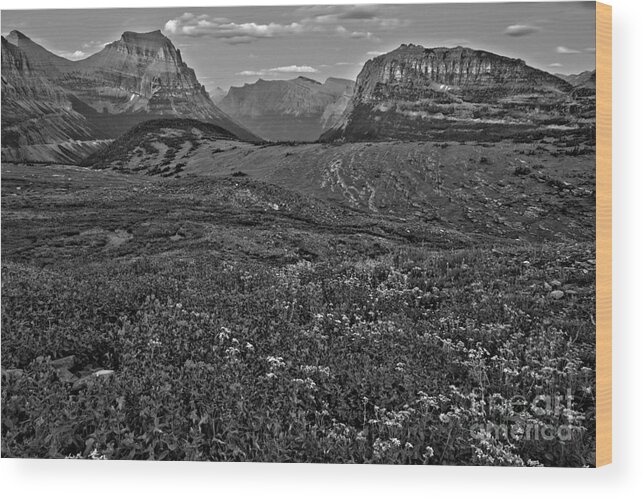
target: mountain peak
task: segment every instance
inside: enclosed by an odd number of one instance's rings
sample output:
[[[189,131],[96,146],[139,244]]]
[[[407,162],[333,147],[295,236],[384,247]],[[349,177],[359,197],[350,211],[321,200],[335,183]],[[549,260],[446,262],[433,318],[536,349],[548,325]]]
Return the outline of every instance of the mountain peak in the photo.
[[[8,41],[17,40],[22,40],[20,39],[26,40],[30,40],[30,38],[25,35],[21,32],[17,30],[12,30],[7,37]]]
[[[140,33],[141,32],[125,31],[120,38],[124,41],[169,41],[169,39],[162,34],[161,30],[155,30],[155,31]]]
[[[312,83],[317,85],[321,85],[321,83],[311,78],[310,78],[303,76],[297,76],[299,77],[295,78],[295,82],[297,80],[303,81],[308,83]]]
[[[170,49],[168,50],[177,51],[170,39],[163,35],[160,30],[153,31],[144,33],[125,31],[122,35],[120,40],[115,43],[123,44],[130,47],[137,47],[147,50]]]

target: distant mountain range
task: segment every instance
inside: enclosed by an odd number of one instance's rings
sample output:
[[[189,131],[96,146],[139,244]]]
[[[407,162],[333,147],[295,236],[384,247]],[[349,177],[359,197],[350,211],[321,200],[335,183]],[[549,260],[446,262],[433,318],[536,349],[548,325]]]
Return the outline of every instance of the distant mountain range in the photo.
[[[595,121],[595,71],[572,75],[555,75],[527,66],[524,61],[470,48],[430,48],[409,44],[368,61],[355,81],[330,77],[322,83],[302,76],[291,80],[262,80],[226,91],[216,88],[211,97],[169,39],[159,31],[147,33],[124,32],[118,41],[107,44],[99,53],[75,62],[55,55],[16,30],[2,40],[2,158],[6,161],[77,162],[143,121],[166,118],[190,118],[219,126],[241,140],[349,142],[353,141],[498,140],[530,141],[559,134],[561,130],[590,141]]]
[[[575,87],[591,88],[594,89],[596,88],[596,73],[595,69],[590,71],[585,71],[581,73],[568,75],[562,74],[556,74],[559,78],[563,79]]]
[[[125,32],[119,40],[106,45],[103,50],[83,60],[71,61],[53,54],[18,31],[12,31],[2,42],[2,114],[3,158],[14,160],[43,161],[78,160],[73,150],[68,150],[70,141],[82,141],[115,138],[136,124],[150,119],[166,117],[189,117],[221,126],[243,140],[260,141],[259,137],[236,122],[214,104],[192,70],[183,61],[179,50],[159,31],[144,33]]]
[[[294,140],[299,141],[316,141],[322,132],[334,125],[341,116],[352,95],[354,84],[353,80],[329,78],[323,83],[302,76],[289,80],[267,80],[260,79],[255,83],[231,88],[225,97],[220,100],[220,107],[227,113],[249,129],[266,139],[280,141]]]
[[[588,111],[593,111],[593,103],[577,98],[572,84],[559,77],[526,65],[524,61],[505,57],[488,52],[461,47],[451,48],[425,48],[419,45],[403,44],[398,49],[368,61],[358,76],[353,96],[339,122],[322,136],[322,140],[330,141],[381,140],[474,139],[497,140],[506,138],[532,140],[559,127],[577,127]]]

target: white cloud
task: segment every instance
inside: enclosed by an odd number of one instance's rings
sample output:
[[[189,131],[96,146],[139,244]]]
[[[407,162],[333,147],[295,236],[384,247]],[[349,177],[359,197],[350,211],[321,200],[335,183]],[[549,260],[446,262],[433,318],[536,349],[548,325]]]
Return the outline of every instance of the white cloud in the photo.
[[[359,31],[355,31],[350,33],[349,37],[352,39],[363,39],[376,41],[380,41],[380,39],[371,32]]]
[[[366,53],[367,56],[371,56],[374,57],[385,54],[387,52],[379,51],[370,51]]]
[[[289,65],[291,66],[284,66],[271,68],[267,69],[251,70],[247,70],[237,73],[238,75],[243,76],[263,76],[277,74],[307,73],[316,73],[320,72],[315,68],[310,66],[303,65],[305,66]]]
[[[103,48],[106,44],[105,42],[93,40],[82,44],[82,48],[86,51],[91,52],[97,51]]]
[[[235,22],[227,18],[217,18],[204,14],[198,15],[188,12],[165,23],[164,30],[167,34],[195,37],[208,37],[221,40],[229,44],[249,43],[263,39],[302,35],[312,33],[336,33],[344,37],[354,39],[379,40],[376,31],[397,29],[409,23],[407,21],[383,15],[388,8],[381,6],[358,5],[356,6],[308,6],[297,8],[294,12],[302,16],[300,20],[285,24],[281,23]]]
[[[585,52],[591,53],[595,53],[596,52],[596,48],[594,47],[587,47],[589,48],[585,48]]]
[[[304,28],[302,24],[294,22],[289,24],[270,23],[266,24],[259,24],[254,22],[240,23],[233,22],[226,18],[215,18],[204,14],[199,16],[189,13],[185,13],[178,18],[167,21],[164,27],[165,32],[193,37],[208,37],[218,39],[230,44],[250,43],[258,39],[273,38],[303,32]]]
[[[549,64],[549,67],[556,68],[564,67],[563,66],[563,64],[559,63],[553,63]]]
[[[505,30],[504,34],[509,36],[516,37],[520,37],[529,35],[537,32],[541,30],[541,28],[536,26],[520,24],[517,24],[508,26]]]
[[[54,51],[55,54],[70,60],[78,60],[86,58],[89,54],[85,52],[80,50],[75,50],[77,51]]]
[[[560,54],[577,54],[581,51],[574,49],[563,46],[559,46],[556,48],[556,52]]]

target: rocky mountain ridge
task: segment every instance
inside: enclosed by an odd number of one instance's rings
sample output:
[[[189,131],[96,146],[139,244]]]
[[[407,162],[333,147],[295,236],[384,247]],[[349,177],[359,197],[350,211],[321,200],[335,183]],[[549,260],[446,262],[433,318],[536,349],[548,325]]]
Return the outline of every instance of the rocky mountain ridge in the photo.
[[[194,71],[183,61],[180,51],[159,31],[144,33],[124,32],[120,39],[107,45],[99,52],[83,60],[71,61],[55,55],[20,32],[13,31],[2,41],[3,59],[3,138],[10,137],[8,141],[3,140],[3,156],[4,160],[47,161],[60,161],[58,154],[47,155],[41,145],[49,146],[77,140],[90,141],[115,138],[137,124],[150,119],[172,117],[189,117],[221,126],[243,140],[260,141],[259,137],[241,126],[216,106],[198,80]],[[34,121],[35,116],[47,116],[49,127]],[[75,162],[81,158],[69,157]],[[35,147],[39,154],[32,154]]]
[[[23,50],[2,37],[2,160],[7,161],[54,161],[64,163],[71,162],[104,145],[101,141],[95,140],[97,133],[94,127],[83,115],[76,111],[72,100],[66,91],[43,75],[41,60],[29,58]]]
[[[323,136],[323,140],[375,140],[398,139],[419,140],[465,136],[498,139],[507,138],[502,129],[513,137],[527,131],[525,139],[532,140],[534,132],[546,132],[550,126],[574,126],[574,113],[577,105],[571,84],[556,76],[529,66],[525,62],[484,51],[461,47],[449,48],[425,48],[419,45],[403,44],[398,49],[368,61],[357,78],[354,94],[340,122]]]

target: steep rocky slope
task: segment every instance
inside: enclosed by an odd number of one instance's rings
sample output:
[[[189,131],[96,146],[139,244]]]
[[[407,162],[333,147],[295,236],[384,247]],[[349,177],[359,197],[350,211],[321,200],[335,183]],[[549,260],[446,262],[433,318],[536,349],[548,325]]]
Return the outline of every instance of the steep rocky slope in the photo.
[[[245,140],[257,141],[261,139],[237,123],[214,104],[192,70],[182,59],[180,52],[160,31],[145,33],[124,32],[120,40],[106,45],[104,49],[84,60],[72,61],[57,56],[19,32],[13,30],[7,39],[3,39],[3,137],[10,137],[5,144],[15,149],[3,151],[4,160],[57,161],[63,159],[56,155],[43,154],[42,144],[56,144],[79,140],[114,139],[138,123],[156,118],[177,117],[188,117],[216,124]],[[16,145],[39,153],[25,156],[15,150]],[[46,116],[45,126],[32,120],[39,116]],[[75,154],[65,160],[75,162],[80,158]]]
[[[95,139],[96,131],[92,125],[84,116],[73,109],[73,103],[66,91],[43,76],[43,63],[41,58],[31,58],[19,47],[2,37],[2,161],[73,162],[105,144]]]
[[[255,133],[270,140],[285,141],[309,141],[316,140],[322,132],[334,124],[341,116],[352,94],[354,81],[329,77],[323,84],[303,76],[289,80],[268,80],[259,79],[256,83],[247,84],[242,87],[232,87],[220,104],[221,108]]]
[[[573,86],[558,77],[526,65],[524,61],[501,56],[488,52],[459,47],[429,49],[413,44],[402,46],[391,52],[368,61],[358,76],[354,94],[340,122],[323,136],[323,140],[343,140],[392,139],[419,140],[435,138],[457,139],[478,137],[482,139],[523,138],[530,141],[544,134],[554,135],[560,127],[578,127],[575,111],[576,102],[572,94]]]

